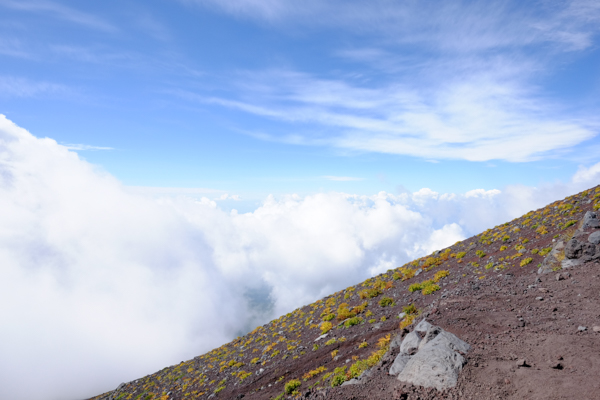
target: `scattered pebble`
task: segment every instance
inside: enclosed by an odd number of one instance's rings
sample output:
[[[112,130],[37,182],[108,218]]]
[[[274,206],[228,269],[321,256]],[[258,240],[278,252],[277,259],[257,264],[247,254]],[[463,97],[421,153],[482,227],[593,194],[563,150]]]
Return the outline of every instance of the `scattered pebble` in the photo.
[[[593,328],[592,328],[594,332],[600,332],[600,326],[593,326]]]
[[[578,329],[578,331],[582,332],[587,330],[587,327],[583,326],[579,326]]]
[[[539,296],[540,297],[536,297],[536,300],[542,301],[545,299],[543,297]]]

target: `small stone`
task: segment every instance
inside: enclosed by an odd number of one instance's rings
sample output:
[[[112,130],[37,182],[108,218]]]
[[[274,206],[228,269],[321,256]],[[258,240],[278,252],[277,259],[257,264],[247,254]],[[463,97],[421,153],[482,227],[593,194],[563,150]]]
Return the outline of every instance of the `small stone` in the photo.
[[[583,326],[579,326],[578,329],[578,331],[582,332],[587,330],[587,327]]]
[[[507,378],[505,378],[504,381],[505,384],[510,384],[510,380]]]
[[[547,293],[548,291],[548,289],[546,288],[538,288],[538,291],[543,293]]]
[[[565,278],[562,274],[558,273],[560,274],[557,274],[555,278],[557,280],[555,281],[560,281],[565,279]]]
[[[558,362],[559,363],[551,363],[550,366],[553,370],[554,369],[560,370],[564,369],[564,365],[563,367],[562,363]]]
[[[542,301],[544,300],[544,298],[540,296],[535,298],[537,299],[535,300]]]
[[[600,326],[593,326],[593,328],[592,328],[594,332],[600,332]]]
[[[519,359],[516,364],[518,368],[519,367],[529,367],[529,366],[526,361],[526,359]]]

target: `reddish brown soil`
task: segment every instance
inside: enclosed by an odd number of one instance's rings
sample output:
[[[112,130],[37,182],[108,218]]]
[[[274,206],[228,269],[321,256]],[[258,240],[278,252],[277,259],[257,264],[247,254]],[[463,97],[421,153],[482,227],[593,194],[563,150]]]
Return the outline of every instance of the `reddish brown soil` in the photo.
[[[600,399],[600,332],[594,332],[593,327],[600,326],[600,264],[591,263],[561,271],[566,279],[556,280],[557,272],[544,275],[537,275],[538,266],[545,258],[537,251],[552,246],[553,241],[571,237],[584,213],[600,203],[600,190],[593,189],[558,202],[451,246],[447,257],[418,275],[404,281],[393,279],[394,270],[305,306],[211,352],[123,385],[119,390],[95,397],[94,400],[133,399],[155,400],[206,399],[279,399],[292,397],[283,393],[285,383],[293,379],[302,381],[295,398],[327,399]],[[400,333],[398,315],[407,304],[414,304],[426,319],[473,345],[457,386],[444,392],[403,384],[387,374],[391,356],[376,366],[374,374],[366,384],[331,387],[331,380],[325,374],[365,359],[377,349],[377,341],[388,334],[392,337]],[[370,299],[367,307],[359,316],[363,322],[351,327],[338,326],[331,330],[326,338],[317,342],[327,301],[333,302],[332,313],[343,301],[352,307],[365,303],[356,293],[371,286],[377,279],[393,285],[377,297]],[[441,269],[451,273],[439,281],[440,290],[428,295],[408,290],[409,285],[432,278]],[[319,367],[326,367],[326,372],[304,380],[303,375]],[[385,296],[394,300],[394,306],[381,307],[378,302]],[[425,257],[411,265],[415,269],[427,261]],[[368,343],[367,348],[358,348],[363,341]],[[516,365],[523,358],[527,366]],[[518,254],[517,245],[526,247]],[[530,262],[521,266],[522,261],[531,258]],[[585,331],[578,331],[579,326],[587,327]],[[463,259],[455,255],[465,252]],[[333,318],[334,327],[340,322]],[[326,345],[334,337],[335,343]],[[539,231],[543,225],[548,231]]]
[[[310,399],[514,399],[600,399],[600,332],[593,332],[593,326],[600,326],[600,264],[591,263],[569,271],[567,279],[556,281],[556,273],[542,276],[526,271],[515,276],[506,275],[478,283],[478,289],[470,288],[432,304],[429,321],[455,334],[473,346],[467,357],[467,362],[456,388],[444,392],[405,385],[388,375],[386,366],[382,366],[372,380],[365,384],[333,388],[311,394]],[[528,366],[519,368],[516,363],[523,358]],[[585,326],[587,331],[578,331],[578,326]]]

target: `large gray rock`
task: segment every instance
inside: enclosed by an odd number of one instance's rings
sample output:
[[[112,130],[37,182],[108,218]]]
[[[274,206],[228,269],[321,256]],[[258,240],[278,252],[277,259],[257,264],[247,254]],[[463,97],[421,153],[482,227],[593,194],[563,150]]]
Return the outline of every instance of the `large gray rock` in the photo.
[[[600,231],[596,231],[598,232],[592,232],[594,233],[590,234],[588,238],[588,242],[593,244],[595,245],[599,245],[600,243]]]
[[[401,344],[400,349],[400,353],[403,354],[411,355],[417,352],[421,341],[421,337],[419,335],[416,331],[412,331],[404,338]]]
[[[428,330],[432,325],[424,319],[420,322],[418,323],[414,329],[414,331],[422,333],[426,333]]]
[[[459,352],[466,352],[470,347],[468,344],[449,332],[441,331],[434,339],[430,341],[411,358],[397,378],[398,380],[426,387],[433,387],[438,390],[442,390],[456,386],[459,373],[461,372],[466,360]]]
[[[419,345],[419,349],[423,348],[426,344],[434,339],[438,335],[442,332],[443,332],[442,328],[436,326],[430,325],[430,326],[426,333],[424,337],[421,341]]]
[[[567,244],[564,251],[566,258],[571,259],[577,259],[581,257],[583,253],[582,243],[580,242],[576,239],[571,239]]]
[[[400,374],[405,367],[408,362],[411,358],[412,357],[408,355],[403,353],[399,353],[395,359],[389,371],[389,375],[396,376]]]
[[[592,228],[596,229],[600,228],[600,221],[596,213],[591,211],[587,211],[583,219],[583,224],[582,228],[585,229]]]
[[[395,351],[397,349],[399,349],[403,340],[402,335],[402,333],[399,333],[392,339],[390,343],[389,350],[387,350],[391,353]]]

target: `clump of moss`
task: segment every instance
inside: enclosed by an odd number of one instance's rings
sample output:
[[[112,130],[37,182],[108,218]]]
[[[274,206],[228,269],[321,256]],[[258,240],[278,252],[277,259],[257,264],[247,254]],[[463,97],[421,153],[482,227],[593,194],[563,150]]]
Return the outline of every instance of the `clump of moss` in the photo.
[[[481,250],[477,250],[476,253],[476,255],[480,258],[482,258],[486,256],[486,253]]]

